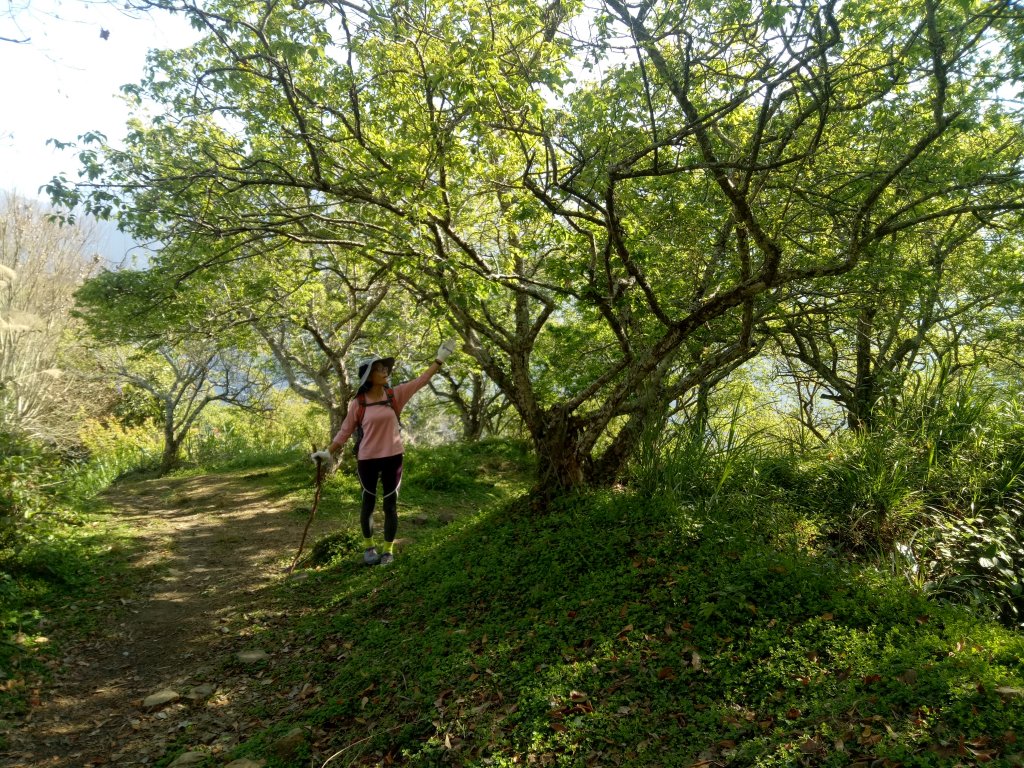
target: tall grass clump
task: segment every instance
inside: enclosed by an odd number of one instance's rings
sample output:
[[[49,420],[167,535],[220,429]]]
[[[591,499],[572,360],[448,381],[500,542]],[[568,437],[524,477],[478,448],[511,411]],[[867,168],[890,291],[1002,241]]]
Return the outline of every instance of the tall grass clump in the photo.
[[[813,509],[809,507],[810,492],[809,479],[801,469],[801,456],[764,421],[762,408],[754,419],[740,397],[727,407],[713,413],[696,428],[688,424],[669,424],[668,428],[648,435],[630,465],[626,480],[630,489],[670,507],[713,524],[719,529],[738,528],[781,546],[804,546],[814,535],[816,523]]]
[[[945,365],[913,377],[901,398],[879,404],[873,429],[847,432],[837,437],[819,454],[813,493],[821,502],[827,536],[838,549],[885,562],[923,590],[950,599],[967,602],[1018,625],[1021,618],[1021,582],[1024,575],[1021,498],[1024,463],[1024,431],[1019,427],[1020,403],[1000,399],[998,390],[972,370],[955,372]]]
[[[742,528],[744,535],[756,535],[775,546],[788,545],[884,568],[933,598],[965,603],[1012,626],[1023,626],[1024,610],[1024,406],[1014,400],[1001,399],[999,389],[973,371],[939,366],[914,376],[900,397],[877,404],[872,429],[842,431],[817,448],[797,450],[793,443],[774,437],[785,432],[763,424],[763,415],[750,416],[736,400],[707,419],[700,429],[682,423],[651,434],[631,465],[628,484],[642,494],[699,517],[719,530]]]
[[[823,456],[821,488],[830,505],[838,529],[846,532],[848,545],[886,548],[915,528],[929,505],[961,506],[987,491],[992,459],[998,451],[1000,438],[994,390],[983,385],[971,371],[954,376],[944,365],[935,370],[914,376],[902,397],[877,403],[871,429],[854,430],[838,435]]]

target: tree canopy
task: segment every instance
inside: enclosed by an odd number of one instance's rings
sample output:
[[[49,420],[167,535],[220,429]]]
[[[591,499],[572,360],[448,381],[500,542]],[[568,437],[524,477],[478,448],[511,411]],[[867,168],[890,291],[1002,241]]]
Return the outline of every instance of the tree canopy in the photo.
[[[170,244],[169,263],[184,284],[201,271],[227,280],[239,262],[261,255],[273,260],[284,243],[349,252],[405,289],[420,306],[436,307],[462,338],[465,350],[517,411],[538,450],[541,488],[562,488],[614,479],[648,427],[664,419],[675,401],[752,357],[769,335],[799,340],[808,304],[829,295],[847,300],[855,283],[870,297],[896,281],[901,297],[914,292],[904,247],[933,262],[945,243],[968,248],[1023,206],[1020,115],[1005,97],[1020,71],[1019,9],[1013,2],[844,2],[772,4],[669,2],[578,4],[480,0],[239,4],[224,1],[153,4],[187,15],[205,36],[186,50],[152,52],[144,80],[125,89],[141,108],[123,149],[94,134],[82,138],[82,180],[54,179],[53,198],[99,215],[116,215],[131,233]]]

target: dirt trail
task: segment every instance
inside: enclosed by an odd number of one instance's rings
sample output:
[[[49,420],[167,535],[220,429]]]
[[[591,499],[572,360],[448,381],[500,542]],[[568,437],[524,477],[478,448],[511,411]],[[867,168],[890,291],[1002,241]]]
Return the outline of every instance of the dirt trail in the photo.
[[[107,498],[141,538],[142,550],[132,567],[141,586],[112,605],[79,605],[79,609],[109,612],[109,623],[100,634],[67,647],[51,689],[42,691],[37,705],[20,728],[11,733],[11,749],[0,757],[0,765],[21,768],[106,765],[131,766],[152,765],[187,734],[187,741],[215,754],[227,753],[260,724],[246,721],[245,706],[259,695],[260,680],[255,667],[240,663],[223,667],[240,652],[260,648],[248,625],[249,611],[262,610],[260,621],[267,622],[266,588],[281,579],[296,550],[307,519],[295,512],[296,502],[276,499],[256,482],[260,472],[230,476],[158,479],[119,485]],[[182,696],[169,705],[145,707],[144,699],[166,688]],[[306,547],[333,526],[318,515],[310,530]],[[60,642],[59,626],[50,633]]]

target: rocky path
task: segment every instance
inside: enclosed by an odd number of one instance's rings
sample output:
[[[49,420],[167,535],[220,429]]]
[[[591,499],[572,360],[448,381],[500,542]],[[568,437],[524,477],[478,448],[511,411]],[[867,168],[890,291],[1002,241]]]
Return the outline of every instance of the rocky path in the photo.
[[[259,698],[264,657],[275,650],[259,647],[258,627],[285,617],[268,610],[267,588],[281,579],[297,548],[306,520],[291,502],[276,500],[256,483],[259,472],[232,476],[160,479],[120,485],[109,500],[142,540],[142,552],[132,565],[134,587],[112,605],[78,603],[69,610],[98,610],[110,615],[100,634],[64,648],[52,689],[42,691],[30,715],[11,735],[9,751],[0,756],[0,765],[16,768],[154,765],[172,748],[180,752],[182,743],[197,746],[194,753],[177,758],[176,768],[213,756],[226,754],[260,724],[247,716],[248,704]],[[307,537],[307,547],[330,526],[318,515]],[[60,642],[60,627],[53,628],[54,641]],[[258,765],[245,760],[233,768]]]

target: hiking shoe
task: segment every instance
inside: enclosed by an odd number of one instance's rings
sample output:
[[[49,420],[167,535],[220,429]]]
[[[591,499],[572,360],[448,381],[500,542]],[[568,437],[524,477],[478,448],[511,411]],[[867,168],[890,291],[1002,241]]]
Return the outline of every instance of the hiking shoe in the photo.
[[[363,556],[364,563],[367,565],[376,565],[381,561],[381,557],[374,546],[365,550]]]
[[[394,562],[394,557],[392,553],[385,552],[380,556],[379,561],[379,565],[388,565]]]

